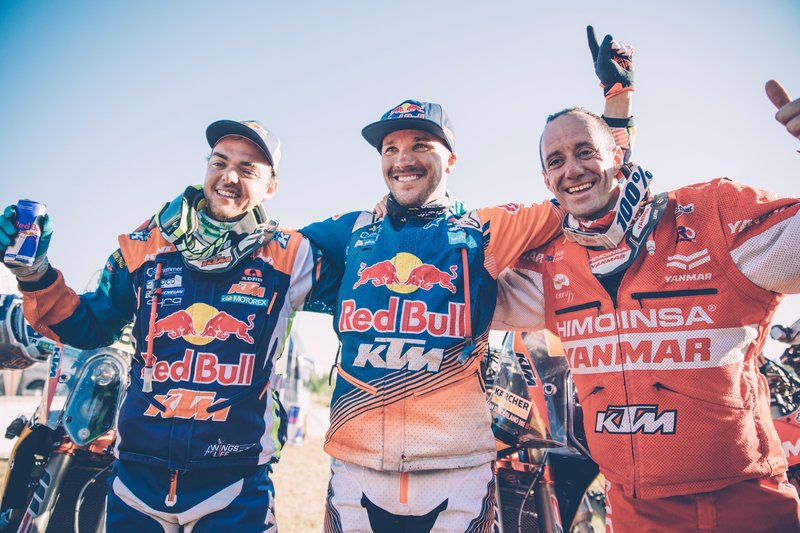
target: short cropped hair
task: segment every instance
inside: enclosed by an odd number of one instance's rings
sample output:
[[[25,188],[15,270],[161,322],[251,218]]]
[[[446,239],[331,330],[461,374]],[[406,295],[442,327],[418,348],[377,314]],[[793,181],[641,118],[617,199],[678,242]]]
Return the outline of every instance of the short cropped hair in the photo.
[[[610,128],[604,118],[582,107],[570,107],[549,115],[546,120],[539,142],[539,149],[540,161],[543,171],[546,171],[543,158],[542,149],[542,145],[544,130],[551,122],[560,117],[571,114],[582,114],[587,116],[594,120],[598,126],[601,136],[605,137],[608,148],[613,148],[616,144]]]

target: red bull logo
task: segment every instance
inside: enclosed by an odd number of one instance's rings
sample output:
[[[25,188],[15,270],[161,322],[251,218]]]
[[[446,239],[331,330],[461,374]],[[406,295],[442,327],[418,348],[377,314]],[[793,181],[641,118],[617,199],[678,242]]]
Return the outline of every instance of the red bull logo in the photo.
[[[231,315],[225,312],[220,312],[208,321],[201,335],[204,337],[212,337],[221,340],[227,340],[232,333],[238,338],[245,341],[250,344],[254,344],[254,340],[247,332],[254,327],[254,322],[255,314],[249,315],[246,323],[237,319]]]
[[[197,303],[184,310],[180,310],[160,319],[155,322],[152,334],[156,338],[166,335],[173,340],[182,337],[188,342],[195,345],[204,345],[214,340],[226,340],[233,336],[250,344],[254,344],[254,339],[248,332],[254,328],[255,314],[249,315],[245,321],[240,320],[226,312],[218,310],[206,304]]]
[[[361,263],[358,273],[359,277],[358,281],[353,286],[354,289],[370,281],[372,282],[373,286],[377,286],[401,283],[397,275],[397,267],[389,260],[385,260],[368,267],[365,263]]]
[[[203,384],[216,383],[222,385],[249,386],[252,382],[255,354],[240,353],[238,363],[221,363],[215,353],[197,352],[191,349],[186,349],[184,357],[180,360],[170,362],[166,361],[156,361],[153,368],[153,382],[187,382]]]
[[[428,291],[437,286],[456,294],[456,287],[453,282],[457,276],[457,265],[451,265],[449,272],[441,270],[432,264],[424,263],[417,257],[410,253],[400,252],[391,259],[384,260],[369,266],[365,263],[361,263],[358,273],[358,281],[353,285],[353,289],[370,282],[374,287],[383,286],[394,292],[408,294],[420,289]]]
[[[413,285],[425,290],[430,290],[433,285],[437,285],[455,294],[456,289],[452,282],[456,277],[457,266],[453,264],[450,268],[450,273],[444,272],[432,265],[428,264],[423,264],[413,269],[410,273],[405,283],[407,285]]]
[[[344,300],[341,304],[341,310],[338,326],[340,332],[352,331],[363,332],[371,330],[383,333],[399,333],[417,335],[424,333],[437,337],[444,337],[461,338],[465,336],[465,321],[464,304],[451,302],[446,313],[437,313],[429,311],[425,301],[409,300],[404,301],[401,308],[399,297],[390,297],[388,308],[376,310],[357,307],[355,300]]]
[[[388,112],[387,119],[407,118],[409,117],[414,118],[425,118],[425,112],[424,108],[412,102],[404,102]]]
[[[185,310],[180,310],[156,321],[152,333],[154,339],[166,334],[172,340],[176,339],[185,335],[196,335],[193,325],[193,317]]]

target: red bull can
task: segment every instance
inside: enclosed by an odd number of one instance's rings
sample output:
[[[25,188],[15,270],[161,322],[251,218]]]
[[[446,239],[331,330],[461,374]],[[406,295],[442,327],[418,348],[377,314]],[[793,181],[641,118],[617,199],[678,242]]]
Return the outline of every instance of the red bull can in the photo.
[[[18,231],[16,239],[6,250],[3,260],[5,264],[13,266],[31,266],[35,259],[47,206],[41,203],[30,200],[19,200],[16,206],[17,216],[16,224]]]

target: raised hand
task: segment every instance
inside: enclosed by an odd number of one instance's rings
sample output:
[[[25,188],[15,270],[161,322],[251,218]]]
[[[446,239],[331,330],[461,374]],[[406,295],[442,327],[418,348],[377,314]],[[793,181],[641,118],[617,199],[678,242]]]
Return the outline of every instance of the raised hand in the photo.
[[[775,116],[776,120],[786,127],[787,131],[793,136],[800,139],[800,98],[792,101],[787,91],[776,80],[769,80],[765,86],[768,98],[779,109]]]
[[[52,224],[47,213],[43,221],[35,258],[33,264],[29,266],[11,265],[6,265],[13,275],[23,281],[36,281],[42,277],[49,267],[49,263],[46,255],[52,235]],[[16,239],[18,234],[16,205],[8,205],[0,217],[0,260],[2,260],[6,250]]]
[[[589,25],[587,29],[587,39],[592,56],[596,74],[600,80],[606,99],[612,98],[622,92],[634,90],[634,71],[632,59],[633,53],[633,48],[622,42],[616,42],[611,35],[606,35],[602,43],[598,44],[593,26]]]

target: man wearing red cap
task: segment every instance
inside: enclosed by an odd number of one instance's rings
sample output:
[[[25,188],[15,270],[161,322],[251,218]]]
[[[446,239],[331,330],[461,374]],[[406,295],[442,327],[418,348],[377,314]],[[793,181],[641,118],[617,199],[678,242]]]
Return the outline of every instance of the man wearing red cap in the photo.
[[[267,217],[261,204],[276,192],[280,152],[278,139],[255,121],[220,121],[209,125],[206,136],[212,149],[203,186],[192,186],[130,234],[119,236],[119,248],[108,260],[96,291],[78,296],[65,285],[62,274],[48,265],[46,252],[49,241],[49,219],[33,266],[11,268],[21,284],[27,321],[46,336],[83,349],[111,344],[131,320],[137,351],[132,362],[129,386],[119,411],[114,473],[109,484],[106,529],[113,532],[212,531],[276,531],[272,486],[269,474],[285,440],[286,417],[274,388],[273,360],[280,355],[292,312],[302,308],[315,278],[314,250],[300,234],[282,229]],[[0,253],[15,238],[14,211],[10,206],[0,221]]]

